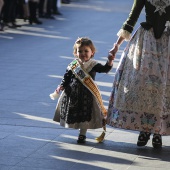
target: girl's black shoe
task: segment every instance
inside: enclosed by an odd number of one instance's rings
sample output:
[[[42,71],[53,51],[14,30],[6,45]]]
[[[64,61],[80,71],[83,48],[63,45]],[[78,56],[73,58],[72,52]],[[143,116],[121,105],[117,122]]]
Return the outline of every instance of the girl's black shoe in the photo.
[[[160,134],[154,134],[153,136],[152,143],[153,147],[157,149],[161,148],[162,146],[162,138]]]
[[[151,133],[144,132],[140,132],[138,139],[137,146],[145,146],[150,138]]]
[[[83,135],[79,135],[77,142],[78,143],[85,143],[86,141],[86,136]]]

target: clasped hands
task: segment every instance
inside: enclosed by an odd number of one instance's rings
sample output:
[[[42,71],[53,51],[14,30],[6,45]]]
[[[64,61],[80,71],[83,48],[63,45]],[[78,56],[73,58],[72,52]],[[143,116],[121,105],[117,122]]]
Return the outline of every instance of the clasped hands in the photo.
[[[116,56],[116,54],[119,48],[119,45],[118,44],[114,44],[114,45],[110,51],[109,50],[108,60],[114,60]]]

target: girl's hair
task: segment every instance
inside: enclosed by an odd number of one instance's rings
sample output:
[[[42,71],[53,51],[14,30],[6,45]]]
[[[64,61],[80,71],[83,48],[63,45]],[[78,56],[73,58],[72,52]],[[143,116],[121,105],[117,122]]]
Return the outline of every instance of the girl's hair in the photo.
[[[73,55],[76,56],[77,52],[77,48],[84,46],[86,46],[90,47],[93,53],[93,57],[92,55],[93,58],[96,51],[96,49],[93,43],[89,38],[85,37],[82,37],[78,38],[75,42],[75,43],[73,47]]]

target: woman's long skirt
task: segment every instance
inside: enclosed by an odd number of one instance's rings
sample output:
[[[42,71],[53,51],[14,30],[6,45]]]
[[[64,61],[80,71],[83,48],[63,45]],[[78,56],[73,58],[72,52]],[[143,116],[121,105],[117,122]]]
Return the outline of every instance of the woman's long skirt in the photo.
[[[144,30],[141,26],[132,37],[122,55],[117,69],[109,102],[107,124],[114,127],[132,130],[142,131],[164,135],[170,135],[170,37],[165,32],[160,39],[155,39],[154,34],[152,29],[148,30]]]

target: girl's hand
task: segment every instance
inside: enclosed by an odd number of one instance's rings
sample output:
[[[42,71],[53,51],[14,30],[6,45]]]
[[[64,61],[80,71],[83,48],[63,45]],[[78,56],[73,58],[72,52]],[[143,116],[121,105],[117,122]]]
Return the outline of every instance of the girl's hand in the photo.
[[[56,90],[57,93],[61,93],[59,92],[65,88],[62,86],[58,86]]]
[[[109,66],[113,66],[113,61],[115,57],[116,56],[113,56],[110,52],[108,55],[108,61],[107,62]]]
[[[113,54],[109,52],[108,56],[108,60],[111,61],[115,59],[115,55],[113,55]]]
[[[110,55],[111,53],[114,58],[115,58],[116,54],[119,49],[119,45],[118,44],[114,44],[113,48],[109,51]]]

